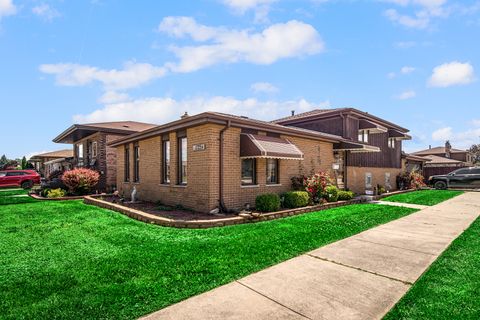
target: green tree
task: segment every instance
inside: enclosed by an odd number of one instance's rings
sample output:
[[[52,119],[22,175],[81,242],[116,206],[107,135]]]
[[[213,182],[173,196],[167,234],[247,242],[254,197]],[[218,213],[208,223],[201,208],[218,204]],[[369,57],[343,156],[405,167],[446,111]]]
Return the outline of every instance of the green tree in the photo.
[[[27,169],[27,167],[28,163],[26,158],[24,155],[21,160],[21,168],[23,169]]]
[[[473,160],[471,161],[476,164],[480,164],[480,144],[473,144],[469,150],[468,150],[472,155]]]
[[[5,154],[1,156],[0,161],[0,166],[6,165],[5,164],[9,161]]]

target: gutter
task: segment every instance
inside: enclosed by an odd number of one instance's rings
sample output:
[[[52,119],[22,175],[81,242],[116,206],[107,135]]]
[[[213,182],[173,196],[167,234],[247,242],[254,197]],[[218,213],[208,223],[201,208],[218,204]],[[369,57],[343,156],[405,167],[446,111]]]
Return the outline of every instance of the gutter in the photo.
[[[229,129],[231,126],[231,120],[228,120],[224,128],[222,128],[219,134],[219,189],[219,208],[221,212],[228,212],[228,210],[225,205],[224,203],[223,196],[224,190],[223,186],[224,166],[224,135],[225,131]]]

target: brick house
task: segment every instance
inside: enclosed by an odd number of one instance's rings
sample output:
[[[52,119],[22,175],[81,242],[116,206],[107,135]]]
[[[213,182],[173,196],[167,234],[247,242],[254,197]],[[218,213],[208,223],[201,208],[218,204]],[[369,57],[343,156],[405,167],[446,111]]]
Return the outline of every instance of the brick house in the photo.
[[[145,130],[157,126],[152,124],[130,121],[120,121],[118,122],[90,123],[91,124],[76,124],[72,125],[54,139],[53,142],[60,143],[65,143],[73,145],[71,164],[72,167],[85,167],[100,171],[100,179],[98,189],[102,191],[110,191],[116,186],[116,150],[108,145],[113,140]]]
[[[137,193],[137,197],[142,200],[159,201],[168,205],[181,205],[198,211],[207,212],[217,208],[224,210],[237,210],[254,205],[256,196],[266,192],[279,193],[291,190],[291,180],[292,176],[307,175],[320,171],[325,171],[333,174],[334,154],[334,144],[341,146],[344,139],[337,135],[282,125],[214,112],[207,112],[192,116],[184,116],[180,119],[148,130],[124,137],[109,144],[117,149],[117,188],[127,199],[135,186]],[[366,148],[362,143],[350,142],[351,147]]]
[[[73,149],[66,149],[64,150],[60,150],[39,154],[34,155],[28,160],[39,173],[43,177],[47,177],[52,172],[56,170],[64,170],[70,168],[70,162],[73,157]]]
[[[433,175],[447,174],[459,168],[473,166],[473,156],[469,151],[452,148],[451,143],[447,140],[444,146],[434,147],[432,148],[431,146],[427,149],[411,153],[411,155],[424,158],[426,161],[424,167],[424,175],[426,179]]]
[[[336,109],[319,109],[295,115],[293,111],[291,116],[273,121],[273,123],[291,127],[297,127],[341,136],[346,141],[337,146],[334,155],[336,162],[340,164],[337,177],[339,184],[357,193],[361,194],[373,192],[378,185],[384,186],[388,190],[396,190],[396,177],[402,170],[402,141],[412,139],[408,134],[409,130],[391,122],[353,108],[338,108]],[[362,148],[358,148],[357,143],[366,144]]]

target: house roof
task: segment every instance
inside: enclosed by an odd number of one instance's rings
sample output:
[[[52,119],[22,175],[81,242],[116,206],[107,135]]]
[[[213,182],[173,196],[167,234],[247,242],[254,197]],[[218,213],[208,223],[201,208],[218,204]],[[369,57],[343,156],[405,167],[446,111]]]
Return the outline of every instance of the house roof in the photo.
[[[434,155],[427,155],[423,157],[429,159],[428,164],[459,164],[464,162],[456,160],[450,158],[442,157]]]
[[[136,141],[172,131],[208,123],[214,123],[224,125],[228,124],[235,127],[246,128],[262,131],[267,131],[276,133],[302,137],[306,137],[314,139],[332,142],[337,142],[345,140],[342,137],[335,135],[301,128],[285,126],[269,122],[253,119],[247,117],[228,114],[217,112],[205,112],[192,116],[188,116],[184,118],[140,132],[118,139],[110,143],[111,146],[118,146],[127,143]]]
[[[64,158],[73,157],[73,150],[71,149],[63,149],[65,150],[60,150],[34,155],[30,157],[29,161],[33,161],[42,159],[43,158]]]
[[[415,161],[427,162],[431,160],[430,159],[425,157],[415,155],[411,154],[408,154],[402,151],[402,158],[404,158],[408,160]]]
[[[442,147],[436,147],[423,150],[411,153],[414,155],[426,155],[445,154],[446,152],[446,150],[444,146]],[[452,153],[467,153],[469,152],[465,150],[461,150],[452,148],[450,151]]]
[[[396,129],[402,132],[409,132],[409,130],[391,122],[385,120],[378,117],[354,108],[335,108],[331,109],[317,109],[310,111],[286,117],[272,121],[273,123],[284,124],[291,124],[309,119],[324,118],[330,116],[339,114],[348,113],[353,114],[361,118],[373,121],[381,125],[389,128]]]
[[[134,133],[146,130],[157,126],[154,124],[131,121],[117,121],[115,122],[89,123],[87,124],[75,124],[71,126],[55,138],[53,140],[54,142],[59,143],[73,143],[88,136],[97,132],[101,132],[124,135],[128,135]]]

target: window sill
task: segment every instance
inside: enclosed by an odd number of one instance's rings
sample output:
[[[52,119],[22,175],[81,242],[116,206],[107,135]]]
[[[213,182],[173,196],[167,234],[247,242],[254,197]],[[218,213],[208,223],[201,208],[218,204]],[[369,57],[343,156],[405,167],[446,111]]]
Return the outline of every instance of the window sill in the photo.
[[[278,187],[282,186],[282,184],[266,184],[267,187]]]
[[[253,185],[241,185],[241,188],[256,188],[260,186],[257,184]]]
[[[170,187],[171,186],[170,183],[160,183],[159,186],[164,187]]]
[[[182,184],[180,185],[173,185],[173,187],[178,188],[186,188],[187,186],[187,184]]]

